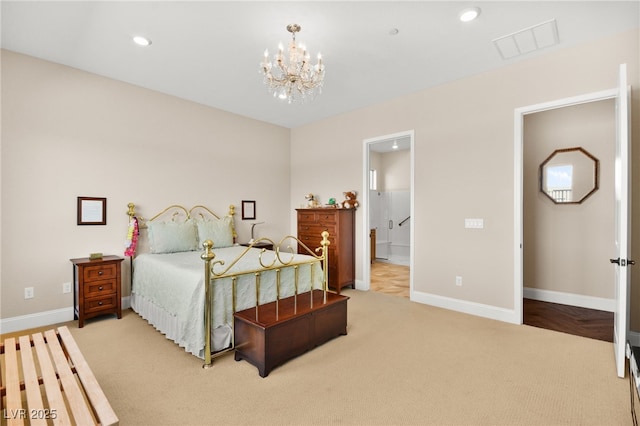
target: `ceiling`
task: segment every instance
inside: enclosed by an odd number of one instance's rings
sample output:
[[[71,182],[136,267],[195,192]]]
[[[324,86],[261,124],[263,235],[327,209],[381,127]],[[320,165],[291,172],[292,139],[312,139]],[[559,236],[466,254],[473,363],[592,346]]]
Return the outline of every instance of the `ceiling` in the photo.
[[[638,27],[640,23],[640,1],[377,1],[298,1],[294,2],[248,1],[102,1],[1,1],[2,48],[51,61],[288,128],[293,128],[461,78],[477,74],[515,62]],[[285,44],[291,39],[286,27],[291,22],[303,26],[296,40],[305,44],[313,57],[321,51],[326,68],[326,76],[322,95],[305,104],[288,104],[271,97],[262,81],[259,66],[266,48],[273,52],[280,41]],[[556,45],[505,60],[492,40],[550,20],[555,20],[559,41]],[[471,5],[481,7],[480,17],[471,23],[461,23],[457,16],[462,9]],[[130,38],[139,34],[149,37],[153,44],[145,48],[135,45]],[[389,34],[395,27],[397,35]]]

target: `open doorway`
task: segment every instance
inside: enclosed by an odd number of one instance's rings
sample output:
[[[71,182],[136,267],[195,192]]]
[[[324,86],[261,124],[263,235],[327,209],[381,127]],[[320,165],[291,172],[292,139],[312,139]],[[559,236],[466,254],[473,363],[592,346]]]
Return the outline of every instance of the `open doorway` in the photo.
[[[364,148],[364,171],[365,169],[363,200],[365,223],[363,247],[365,247],[364,272],[364,280],[368,289],[383,293],[410,298],[411,290],[411,276],[413,229],[412,211],[413,205],[413,132],[411,131],[366,140]]]
[[[573,334],[613,342],[615,289],[608,260],[613,249],[614,233],[614,218],[615,112],[615,99],[604,99],[532,113],[524,116],[523,151],[523,232],[524,236],[523,261],[523,323]]]
[[[514,214],[515,233],[514,256],[514,316],[522,324],[524,279],[523,268],[523,189],[523,146],[524,138],[523,131],[524,117],[529,114],[586,103],[615,98],[615,120],[616,124],[614,177],[615,199],[611,201],[614,205],[614,238],[612,250],[613,256],[608,261],[613,264],[614,301],[614,341],[613,346],[616,364],[616,372],[619,377],[625,377],[625,347],[629,331],[629,316],[630,268],[626,267],[636,263],[630,258],[630,227],[631,207],[629,202],[631,185],[630,172],[630,117],[629,102],[631,90],[627,83],[627,68],[625,63],[619,66],[618,86],[612,89],[519,108],[514,111],[514,157],[515,161],[514,168],[515,197]]]

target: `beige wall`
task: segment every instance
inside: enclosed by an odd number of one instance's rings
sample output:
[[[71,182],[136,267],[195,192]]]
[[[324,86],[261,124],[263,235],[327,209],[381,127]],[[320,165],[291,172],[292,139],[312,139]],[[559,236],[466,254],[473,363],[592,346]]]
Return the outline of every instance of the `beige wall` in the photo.
[[[613,268],[608,260],[615,253],[614,240],[614,202],[615,106],[614,100],[606,100],[527,115],[524,120],[524,287],[611,299],[615,298],[615,288],[613,280]],[[599,160],[599,189],[580,204],[555,204],[539,190],[539,166],[555,149],[581,147]],[[593,161],[589,160],[590,170],[584,170],[586,176],[593,178]]]
[[[413,272],[416,292],[498,309],[513,310],[514,266],[514,140],[513,117],[515,108],[615,87],[618,63],[628,63],[630,84],[640,88],[637,31],[552,53],[461,80],[290,130],[266,124],[83,72],[2,50],[2,204],[1,319],[70,307],[73,296],[61,293],[62,283],[72,280],[70,259],[94,251],[121,254],[126,232],[126,203],[137,202],[141,215],[148,216],[170,203],[211,205],[219,210],[245,199],[256,199],[258,219],[268,222],[258,228],[263,236],[295,232],[295,208],[304,202],[304,194],[314,192],[323,203],[331,197],[341,200],[343,191],[355,189],[362,194],[363,139],[415,129],[415,267]],[[76,227],[75,202],[79,195],[108,197],[108,226]],[[363,275],[362,209],[357,210],[357,279]],[[484,218],[484,230],[464,229],[464,217]],[[633,125],[633,151],[640,152],[640,121],[636,112]],[[634,252],[640,250],[640,224],[634,215]],[[634,185],[634,211],[640,211],[640,184]],[[36,298],[23,300],[23,287],[34,286]],[[632,109],[640,112],[640,92],[634,88]],[[240,240],[248,238],[249,226],[239,221]],[[631,327],[640,330],[640,310],[636,307]],[[462,287],[453,284],[456,274],[465,279]],[[636,273],[633,283],[637,301],[639,281]],[[635,169],[640,171],[639,156],[634,155]]]
[[[241,242],[249,239],[250,225],[240,219],[240,200],[256,200],[257,220],[267,222],[256,228],[258,235],[286,235],[289,227],[289,130],[59,65],[2,50],[2,223],[1,318],[7,318],[72,307],[73,294],[62,294],[62,283],[72,281],[71,258],[88,256],[90,252],[123,255],[127,226],[127,202],[136,202],[140,216],[148,218],[170,204],[177,203],[189,206],[204,204],[224,214],[231,202],[238,207],[236,224]],[[77,196],[107,197],[107,226],[76,226],[76,200]],[[25,300],[23,294],[24,287],[34,287],[35,299]],[[129,294],[129,285],[125,282],[123,294]]]
[[[466,301],[470,307],[487,306],[500,310],[513,310],[514,301],[514,109],[539,103],[616,87],[619,63],[628,63],[629,83],[634,86],[632,110],[640,111],[639,46],[639,32],[633,31],[573,48],[561,50],[517,63],[473,77],[453,82],[292,130],[291,151],[292,170],[291,175],[292,199],[310,188],[325,197],[347,188],[362,188],[362,140],[413,129],[415,133],[415,218],[413,223],[415,235],[414,287],[417,292],[428,294],[442,300]],[[364,213],[359,209],[357,216],[357,278],[362,281],[363,271],[362,222]],[[484,230],[464,229],[464,218],[484,218]],[[634,151],[640,150],[640,120],[635,112],[633,125]],[[639,251],[638,216],[634,215],[634,247]],[[635,185],[634,200],[640,199],[640,185]],[[463,276],[463,286],[455,286],[456,275]],[[640,311],[636,306],[634,319],[637,330]],[[634,276],[633,286],[637,288],[640,281]],[[637,154],[634,169],[640,170]],[[635,211],[640,211],[635,200]]]
[[[382,183],[380,191],[386,191],[409,190],[411,186],[410,177],[411,177],[410,170],[410,164],[411,150],[403,150],[401,151],[394,151],[382,154],[381,157],[382,161],[379,178],[381,179]]]

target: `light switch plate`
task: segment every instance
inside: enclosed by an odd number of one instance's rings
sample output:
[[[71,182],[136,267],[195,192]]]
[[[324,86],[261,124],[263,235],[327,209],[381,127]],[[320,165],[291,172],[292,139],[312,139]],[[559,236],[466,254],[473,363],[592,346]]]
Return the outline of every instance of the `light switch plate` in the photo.
[[[483,229],[484,227],[483,219],[481,218],[466,218],[465,221],[465,228],[476,229]]]

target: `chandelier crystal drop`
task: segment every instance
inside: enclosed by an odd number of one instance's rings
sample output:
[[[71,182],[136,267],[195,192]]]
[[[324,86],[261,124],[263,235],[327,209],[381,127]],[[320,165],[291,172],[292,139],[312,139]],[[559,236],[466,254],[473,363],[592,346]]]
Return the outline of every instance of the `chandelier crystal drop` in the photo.
[[[320,53],[317,57],[317,62],[314,66],[310,64],[310,56],[305,47],[301,44],[296,45],[296,33],[302,29],[299,24],[288,24],[287,29],[292,35],[292,40],[288,49],[288,59],[285,55],[282,44],[280,44],[277,52],[270,62],[268,50],[265,50],[263,60],[260,66],[264,81],[273,96],[286,101],[290,104],[296,102],[303,102],[314,98],[321,91],[324,79],[325,69]]]

